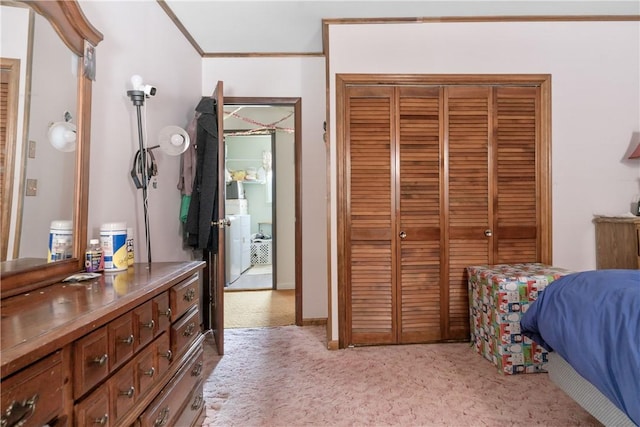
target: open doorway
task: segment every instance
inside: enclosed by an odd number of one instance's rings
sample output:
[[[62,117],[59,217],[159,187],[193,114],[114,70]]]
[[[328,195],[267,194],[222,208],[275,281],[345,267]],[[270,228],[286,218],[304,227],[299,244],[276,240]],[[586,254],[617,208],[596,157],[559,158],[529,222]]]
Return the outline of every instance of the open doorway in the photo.
[[[278,156],[276,149],[276,129],[261,129],[236,130],[224,128],[226,182],[225,201],[226,216],[231,225],[226,236],[226,278],[225,291],[278,289],[276,252],[277,244],[277,191],[276,182],[278,174],[275,160]],[[293,149],[289,144],[281,143],[282,150]],[[241,108],[237,108],[233,113],[242,118],[237,112]],[[283,170],[285,179],[289,171]]]
[[[278,319],[275,324],[249,323],[244,319],[241,327],[275,326],[282,323],[283,306],[290,324],[301,324],[301,264],[296,261],[300,258],[301,240],[299,185],[300,133],[300,99],[226,98],[224,105],[224,119],[225,161],[227,180],[225,207],[225,216],[232,224],[226,234],[227,282],[225,288],[225,326],[238,323],[228,319],[233,316],[233,304],[227,299],[250,298],[255,301],[261,299],[266,306],[256,309],[269,319]],[[244,300],[241,310],[243,317],[250,318],[252,314],[248,303]]]

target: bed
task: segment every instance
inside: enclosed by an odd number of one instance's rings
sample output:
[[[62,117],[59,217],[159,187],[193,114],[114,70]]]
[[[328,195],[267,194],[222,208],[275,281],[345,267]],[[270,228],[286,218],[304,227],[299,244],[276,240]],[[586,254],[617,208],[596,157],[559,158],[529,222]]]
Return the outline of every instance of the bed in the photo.
[[[598,270],[570,274],[559,278],[548,286],[528,308],[521,318],[522,333],[541,345],[550,352],[547,370],[552,380],[605,425],[640,425],[640,270]]]

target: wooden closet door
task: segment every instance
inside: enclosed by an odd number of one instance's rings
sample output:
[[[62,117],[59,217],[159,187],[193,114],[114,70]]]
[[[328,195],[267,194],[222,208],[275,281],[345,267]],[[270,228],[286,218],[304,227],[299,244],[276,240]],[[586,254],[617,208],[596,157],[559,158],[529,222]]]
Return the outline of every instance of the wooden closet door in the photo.
[[[444,282],[444,301],[446,305],[446,316],[443,315],[444,339],[453,340],[460,340],[469,338],[469,305],[466,266],[490,263],[492,235],[491,220],[493,213],[493,206],[491,202],[491,189],[490,171],[492,166],[489,161],[492,111],[490,99],[491,87],[462,87],[446,87],[445,92],[445,145],[447,159],[446,188],[446,208],[443,212],[444,220],[448,226],[445,235],[448,256],[446,262]]]
[[[394,320],[396,316],[396,260],[394,255],[396,250],[396,219],[395,188],[392,183],[395,172],[395,153],[392,148],[394,144],[394,89],[390,87],[349,87],[346,92],[345,115],[345,154],[344,165],[345,187],[344,192],[346,211],[344,223],[346,237],[344,255],[346,318],[347,332],[351,336],[346,338],[347,344],[388,344],[396,342],[397,325]]]
[[[542,258],[541,243],[541,235],[542,231],[540,205],[539,177],[536,153],[540,137],[540,87],[495,87],[494,92],[494,120],[495,136],[494,140],[495,172],[495,204],[496,208],[494,216],[495,248],[493,263],[499,264],[529,262],[540,262]]]
[[[441,203],[442,193],[442,167],[441,156],[443,140],[441,130],[442,116],[442,87],[399,87],[396,92],[398,97],[398,135],[396,148],[398,152],[399,170],[397,183],[399,203],[396,216],[399,220],[396,234],[399,238],[397,257],[399,266],[397,273],[398,281],[398,308],[399,342],[404,343],[438,341],[442,339],[441,280],[443,255]]]
[[[547,77],[536,80],[539,84],[488,84],[479,80],[469,84],[435,84],[343,85],[339,115],[343,115],[344,139],[338,150],[341,160],[338,170],[341,186],[338,196],[338,235],[344,238],[339,248],[340,296],[343,324],[340,346],[463,340],[469,339],[469,304],[467,266],[486,264],[535,262],[549,263],[550,258],[550,204],[548,172],[549,162],[549,82]]]

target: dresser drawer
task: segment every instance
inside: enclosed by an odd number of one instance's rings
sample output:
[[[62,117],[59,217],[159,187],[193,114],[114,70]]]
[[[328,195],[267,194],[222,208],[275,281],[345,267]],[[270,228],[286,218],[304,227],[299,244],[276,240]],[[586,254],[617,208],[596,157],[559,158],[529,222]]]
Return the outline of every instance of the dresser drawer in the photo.
[[[135,308],[133,312],[134,330],[136,334],[135,351],[149,343],[154,337],[155,326],[155,321],[153,317],[153,312],[152,301],[149,301]]]
[[[154,342],[154,352],[156,356],[157,364],[158,376],[162,376],[169,368],[173,360],[173,354],[170,343],[169,332],[163,334],[158,338]]]
[[[133,355],[135,338],[134,335],[132,317],[130,312],[112,321],[107,325],[110,349],[109,354],[109,362],[110,370],[114,370],[125,362]]]
[[[111,411],[112,419],[114,422],[132,408],[141,392],[135,381],[135,372],[134,365],[130,363],[125,366],[108,380],[108,391],[111,402]],[[95,393],[104,393],[106,390],[98,389]]]
[[[197,306],[199,302],[200,288],[200,279],[198,274],[195,274],[188,279],[174,286],[170,290],[170,305],[172,313],[172,319],[178,319],[187,311],[192,307]]]
[[[167,385],[160,394],[142,414],[137,422],[141,426],[170,426],[177,425],[176,420],[181,414],[185,400],[185,396],[189,396],[192,391],[198,383],[202,381],[203,376],[202,371],[198,366],[202,366],[203,360],[203,350],[201,345],[194,355],[178,372]],[[190,400],[187,404],[191,404]]]
[[[157,336],[164,331],[168,331],[170,325],[172,320],[172,313],[170,308],[169,297],[169,292],[165,292],[155,297],[152,301],[153,307],[153,317],[156,323],[155,335]]]
[[[64,394],[63,389],[65,381],[62,354],[58,351],[20,372],[8,378],[2,380],[1,391],[1,414],[2,425],[14,425],[21,420],[27,421],[24,425],[44,425],[63,413],[64,403]]]
[[[182,427],[188,427],[198,425],[198,426],[202,425],[203,417],[204,398],[203,397],[203,382],[200,382],[193,390],[187,404],[177,419],[175,425]]]
[[[77,400],[107,376],[109,372],[109,356],[108,351],[109,347],[107,326],[105,326],[85,336],[74,343],[74,398]]]
[[[85,427],[108,426],[113,425],[112,419],[109,408],[109,393],[106,386],[103,386],[105,390],[99,389],[97,390],[75,406],[75,425],[79,427]]]
[[[137,378],[138,389],[140,395],[144,395],[159,378],[159,374],[156,359],[155,343],[154,343],[137,357],[135,361],[135,370]]]
[[[192,309],[188,312],[178,321],[171,326],[171,350],[174,356],[177,357],[185,351],[188,347],[200,334],[200,319],[198,307],[192,307]]]

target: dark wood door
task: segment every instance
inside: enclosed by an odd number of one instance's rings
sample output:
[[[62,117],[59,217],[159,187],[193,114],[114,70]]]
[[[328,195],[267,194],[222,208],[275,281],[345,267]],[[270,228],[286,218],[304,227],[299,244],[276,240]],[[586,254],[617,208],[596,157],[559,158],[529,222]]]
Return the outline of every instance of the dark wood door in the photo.
[[[216,201],[218,208],[218,218],[212,218],[211,227],[218,227],[218,241],[212,243],[216,245],[216,251],[203,249],[203,259],[206,263],[202,276],[202,322],[204,329],[212,329],[218,355],[224,355],[224,283],[226,283],[225,256],[225,235],[226,231],[225,210],[225,179],[224,174],[225,166],[223,117],[224,111],[223,82],[218,81],[211,97],[216,100],[217,127],[218,135],[217,160],[217,184]]]

